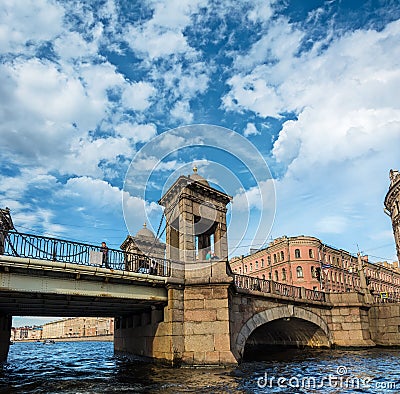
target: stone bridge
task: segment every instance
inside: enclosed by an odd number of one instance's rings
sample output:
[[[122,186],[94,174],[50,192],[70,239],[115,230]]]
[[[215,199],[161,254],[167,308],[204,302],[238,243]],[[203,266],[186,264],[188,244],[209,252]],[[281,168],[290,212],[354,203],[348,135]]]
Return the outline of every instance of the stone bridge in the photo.
[[[29,235],[14,234],[15,238],[12,243],[8,227],[0,233],[0,255],[8,254],[12,256],[0,256],[0,357],[6,359],[10,333],[11,316],[22,311],[39,315],[60,314],[66,316],[95,314],[115,317],[114,348],[116,352],[162,360],[176,365],[182,363],[197,365],[233,364],[261,354],[271,347],[293,346],[300,347],[355,347],[400,345],[400,303],[378,305],[368,292],[365,284],[361,293],[324,293],[265,280],[232,274],[227,263],[228,254],[226,212],[230,197],[209,185],[205,179],[195,173],[191,176],[180,176],[160,200],[166,221],[166,259],[129,253],[117,250],[109,250],[110,258],[106,267],[96,266],[90,262],[100,251],[94,246],[38,237],[35,242]],[[143,261],[152,261],[152,271],[142,265]],[[212,248],[218,259],[208,259]],[[8,239],[7,250],[3,243]]]
[[[240,287],[234,276],[224,274],[225,262],[214,263],[213,277],[209,276],[207,281],[192,280],[180,285],[169,285],[168,296],[168,305],[162,310],[154,311],[152,321],[147,321],[144,325],[141,316],[132,316],[118,321],[115,336],[116,349],[123,352],[167,360],[176,364],[181,362],[193,365],[237,363],[244,359],[257,358],[272,347],[352,347],[391,346],[400,344],[400,304],[371,304],[371,298],[361,293],[321,293],[305,298],[300,298],[268,292],[263,288],[257,290]]]

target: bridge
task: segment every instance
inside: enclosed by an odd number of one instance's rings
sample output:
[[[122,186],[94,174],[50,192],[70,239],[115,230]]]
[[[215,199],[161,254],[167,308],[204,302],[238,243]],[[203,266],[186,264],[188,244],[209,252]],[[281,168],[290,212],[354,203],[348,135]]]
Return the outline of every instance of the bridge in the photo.
[[[180,176],[159,202],[165,207],[166,229],[166,258],[108,248],[104,259],[104,249],[98,246],[21,233],[3,224],[0,239],[0,356],[3,361],[7,358],[12,316],[102,316],[115,318],[114,352],[158,359],[177,365],[182,363],[194,365],[234,364],[244,359],[253,358],[272,346],[315,347],[355,347],[400,345],[400,306],[396,295],[380,303],[368,293],[366,286],[356,293],[326,293],[236,274],[230,270],[227,257],[226,207],[230,200],[229,196],[209,186],[208,182],[196,174],[191,177]],[[206,259],[206,253],[212,247],[218,259]]]

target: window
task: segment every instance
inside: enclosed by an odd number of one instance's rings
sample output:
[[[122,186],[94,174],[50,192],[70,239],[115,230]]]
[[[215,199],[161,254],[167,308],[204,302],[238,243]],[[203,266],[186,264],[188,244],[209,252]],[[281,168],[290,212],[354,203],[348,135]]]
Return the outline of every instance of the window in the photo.
[[[314,251],[311,249],[309,249],[309,256],[310,258],[314,258]]]
[[[267,256],[268,265],[271,265],[271,256]]]
[[[274,261],[274,263],[277,263],[277,255],[275,254],[273,255]]]
[[[286,281],[286,270],[284,267],[282,270],[282,281]]]
[[[301,257],[300,250],[299,249],[295,249],[295,258],[300,258]]]
[[[242,272],[242,268],[240,266],[239,268],[239,274],[243,273]]]
[[[258,269],[259,265],[258,261],[256,261],[255,264],[255,268]]]
[[[248,269],[247,265],[245,265],[244,268],[245,273],[247,273]]]
[[[265,274],[263,274],[262,277],[263,280],[265,280]]]
[[[316,278],[316,273],[315,268],[313,265],[311,268],[311,274],[312,278]]]
[[[301,266],[299,266],[296,268],[297,278],[303,278],[303,270]]]
[[[278,281],[279,279],[278,272],[279,271],[275,270],[274,275],[275,279],[273,280]]]
[[[269,279],[270,281],[272,277],[271,274],[271,273],[270,271],[268,275]]]
[[[284,259],[284,252],[282,251],[280,252],[281,260],[282,262]]]
[[[253,266],[251,262],[250,264],[250,272],[254,271],[253,270]]]
[[[262,257],[261,262],[261,267],[264,268],[264,260]]]

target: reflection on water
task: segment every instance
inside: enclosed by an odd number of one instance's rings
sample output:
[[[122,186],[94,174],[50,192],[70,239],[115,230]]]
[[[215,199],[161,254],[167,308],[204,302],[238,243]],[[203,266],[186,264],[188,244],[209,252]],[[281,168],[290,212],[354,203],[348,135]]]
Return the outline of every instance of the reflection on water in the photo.
[[[376,349],[352,351],[338,350],[289,350],[266,354],[263,362],[246,362],[235,368],[192,369],[188,368],[176,369],[160,365],[114,357],[113,352],[113,344],[109,342],[65,342],[52,345],[44,345],[40,343],[17,343],[10,347],[9,357],[0,374],[0,393],[131,393],[263,393],[267,392],[298,393],[340,393],[363,392],[367,393],[386,392],[400,392],[400,349]],[[352,381],[372,378],[369,387],[350,387],[344,388],[345,377],[352,377]],[[309,388],[301,387],[301,379],[314,377]],[[336,387],[329,386],[328,375],[336,377]],[[286,378],[286,387],[279,387],[277,378],[281,378],[281,384]],[[323,388],[315,387],[324,377]],[[389,381],[395,386],[388,386]]]

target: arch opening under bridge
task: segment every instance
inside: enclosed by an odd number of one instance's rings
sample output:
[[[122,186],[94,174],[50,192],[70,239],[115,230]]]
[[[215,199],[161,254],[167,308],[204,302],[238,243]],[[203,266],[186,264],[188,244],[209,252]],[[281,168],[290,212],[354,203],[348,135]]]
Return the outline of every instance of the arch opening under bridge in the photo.
[[[278,349],[282,350],[286,348],[326,348],[331,346],[330,333],[327,324],[321,317],[306,309],[294,306],[282,306],[263,311],[253,316],[244,324],[237,337],[236,346],[236,351],[239,359],[244,360],[261,360],[270,353]]]

